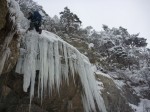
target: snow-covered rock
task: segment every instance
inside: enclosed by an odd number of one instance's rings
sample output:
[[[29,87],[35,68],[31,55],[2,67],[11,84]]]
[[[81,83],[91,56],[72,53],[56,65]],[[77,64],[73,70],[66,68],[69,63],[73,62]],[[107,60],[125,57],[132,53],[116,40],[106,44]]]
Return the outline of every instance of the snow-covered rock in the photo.
[[[91,42],[88,46],[89,49],[93,48],[94,46],[93,42],[92,44]]]

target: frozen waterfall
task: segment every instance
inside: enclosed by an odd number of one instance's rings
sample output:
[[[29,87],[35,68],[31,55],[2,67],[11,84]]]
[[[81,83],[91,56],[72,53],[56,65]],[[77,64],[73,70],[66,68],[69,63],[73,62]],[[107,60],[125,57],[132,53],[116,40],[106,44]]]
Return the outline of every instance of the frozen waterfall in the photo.
[[[41,35],[40,35],[33,31],[29,32],[23,37],[22,48],[20,48],[20,55],[16,68],[16,72],[21,74],[25,74],[23,76],[23,88],[26,93],[30,85],[30,101],[31,101],[34,95],[35,78],[37,77],[36,74],[36,70],[39,70],[38,93],[38,95],[42,100],[44,95],[44,91],[47,90],[50,94],[52,90],[52,88],[56,86],[57,91],[59,92],[59,89],[63,79],[69,84],[69,78],[68,73],[72,73],[71,74],[73,78],[76,72],[79,76],[82,84],[84,94],[80,95],[82,96],[83,105],[86,112],[96,111],[95,102],[97,103],[98,107],[102,112],[106,112],[106,110],[103,99],[102,98],[99,94],[97,86],[95,77],[92,70],[91,69],[91,65],[87,57],[80,53],[77,49],[61,39],[61,38],[54,34],[47,31],[43,31]],[[63,60],[63,64],[62,62],[61,60]]]

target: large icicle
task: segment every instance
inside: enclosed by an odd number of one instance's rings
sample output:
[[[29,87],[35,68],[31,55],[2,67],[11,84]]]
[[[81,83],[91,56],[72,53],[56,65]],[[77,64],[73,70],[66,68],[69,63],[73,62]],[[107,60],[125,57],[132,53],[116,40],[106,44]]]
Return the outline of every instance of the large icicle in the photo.
[[[49,73],[48,78],[49,78],[48,82],[49,80],[48,84],[49,88],[49,94],[52,92],[52,88],[54,84],[54,58],[53,51],[54,53],[53,48],[53,44],[54,43],[50,42],[48,48],[49,48],[48,51],[48,67]]]
[[[60,85],[62,84],[62,80],[65,80],[69,85],[69,78],[68,74],[72,75],[73,78],[75,74],[78,74],[80,78],[83,89],[83,94],[81,94],[82,99],[85,112],[92,112],[90,111],[96,112],[95,102],[100,110],[102,110],[102,112],[106,112],[106,109],[102,98],[99,94],[98,89],[96,83],[95,77],[91,68],[91,65],[87,57],[86,57],[82,54],[75,48],[69,44],[64,41],[54,34],[47,31],[43,31],[41,35],[40,35],[33,31],[29,31],[25,36],[24,43],[26,43],[26,47],[25,48],[21,48],[21,55],[18,61],[17,65],[16,72],[23,74],[24,74],[24,91],[26,92],[30,85],[30,96],[31,100],[34,95],[34,91],[35,77],[37,77],[36,70],[39,70],[39,76],[38,74],[39,79],[38,86],[38,96],[41,96],[41,102],[46,92],[48,92],[50,96],[53,90],[55,87],[59,94]]]
[[[69,83],[68,72],[69,72],[68,69],[68,57],[66,45],[67,44],[63,43],[64,55],[65,62],[64,71],[64,77],[67,82],[68,83]]]
[[[60,74],[60,59],[58,47],[58,41],[57,41],[55,42],[54,43],[54,51],[55,65],[55,73],[54,71],[55,75],[54,73],[55,77],[55,81],[57,89],[59,92],[60,81],[60,77],[61,79]]]

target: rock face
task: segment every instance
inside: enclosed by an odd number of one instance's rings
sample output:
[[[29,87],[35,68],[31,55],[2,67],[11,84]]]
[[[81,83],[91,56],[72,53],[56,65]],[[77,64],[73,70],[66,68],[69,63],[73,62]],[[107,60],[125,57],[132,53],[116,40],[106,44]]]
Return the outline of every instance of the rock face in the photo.
[[[98,80],[99,80],[103,83],[104,89],[102,91],[102,95],[104,99],[105,104],[108,112],[134,112],[128,104],[127,101],[126,97],[124,97],[123,93],[118,89],[112,79],[109,78],[101,75],[97,75]],[[125,92],[128,93],[130,92]]]
[[[18,43],[18,39],[19,37],[16,32],[17,28],[16,30],[16,26],[15,22],[11,19],[15,18],[16,20],[15,16],[17,15],[12,14],[9,10],[7,5],[7,1],[5,0],[1,0],[0,3],[0,14],[1,12],[0,19],[0,65],[1,63],[0,70],[0,74],[2,73],[6,73],[10,71],[15,65],[18,57],[18,49],[17,47]]]
[[[8,12],[7,4],[6,0],[0,0],[0,10],[1,8],[0,13],[0,31],[3,27],[4,29],[4,27],[6,23],[6,16]]]
[[[41,101],[37,96],[33,99],[31,108],[31,112],[83,112],[83,105],[82,105],[80,93],[81,89],[80,84],[76,85],[76,88],[75,86],[72,77],[70,77],[69,87],[65,82],[61,87],[60,92],[60,94],[59,94],[55,91],[54,90],[52,96],[45,96],[45,98],[42,102],[42,104],[41,105]],[[12,72],[8,74],[3,74],[0,79],[0,87],[2,88],[0,92],[1,99],[0,100],[0,112],[29,112],[29,93],[24,93],[23,90],[22,86],[23,84],[23,80],[21,76]],[[7,78],[4,76],[7,75]],[[78,80],[75,81],[78,82]],[[77,77],[76,79],[78,79]],[[73,105],[75,106],[72,106]]]

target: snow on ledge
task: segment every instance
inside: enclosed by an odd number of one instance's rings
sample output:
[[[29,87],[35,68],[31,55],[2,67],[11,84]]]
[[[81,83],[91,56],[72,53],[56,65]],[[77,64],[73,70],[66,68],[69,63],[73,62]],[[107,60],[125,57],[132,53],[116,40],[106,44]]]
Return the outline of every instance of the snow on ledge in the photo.
[[[130,105],[132,109],[134,109],[135,112],[149,112],[150,110],[150,100],[146,99],[141,99],[141,101],[138,106],[134,105],[135,104],[130,104],[129,102],[129,106]]]
[[[100,71],[98,71],[94,72],[98,75],[101,75],[106,77],[112,79],[108,74],[103,73]]]
[[[38,95],[42,100],[45,92],[46,91],[48,87],[49,94],[51,94],[52,88],[56,88],[58,92],[63,79],[65,79],[68,83],[69,85],[69,75],[68,77],[69,70],[74,78],[75,73],[79,74],[79,75],[82,85],[84,92],[85,93],[80,96],[82,96],[83,106],[86,112],[96,111],[95,102],[97,103],[98,107],[102,112],[106,112],[106,110],[103,99],[100,95],[98,91],[98,86],[97,88],[96,80],[93,74],[93,72],[91,68],[91,65],[87,57],[80,53],[76,48],[62,40],[61,38],[54,34],[47,31],[43,31],[41,35],[37,34],[35,31],[31,31],[24,35],[23,42],[24,47],[20,49],[20,57],[17,64],[16,68],[16,72],[22,74],[24,74],[24,79],[23,88],[26,93],[30,85],[30,104],[34,94],[34,90],[36,74],[36,70],[39,70]]]

